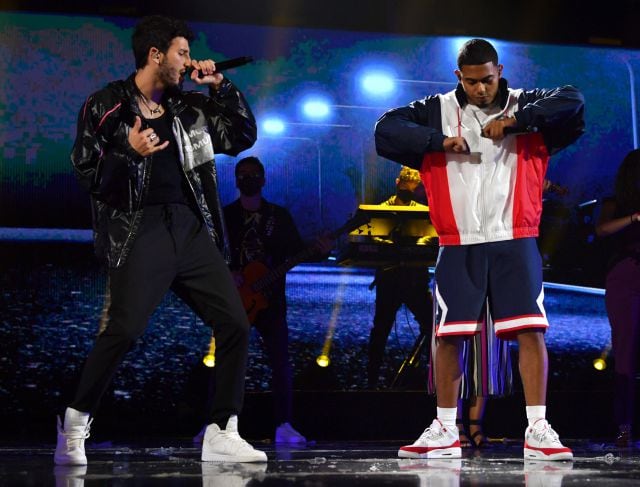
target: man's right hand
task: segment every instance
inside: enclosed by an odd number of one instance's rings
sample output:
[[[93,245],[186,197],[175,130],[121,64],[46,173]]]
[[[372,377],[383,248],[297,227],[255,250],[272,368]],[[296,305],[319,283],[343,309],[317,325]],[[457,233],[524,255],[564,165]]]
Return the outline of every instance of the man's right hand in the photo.
[[[152,128],[141,130],[141,120],[139,116],[136,116],[134,124],[128,135],[128,141],[132,148],[141,155],[145,157],[164,149],[170,144],[168,140],[162,143],[161,144],[159,138]]]
[[[443,147],[445,152],[462,153],[469,153],[469,149],[468,145],[466,141],[463,137],[446,137],[443,142]]]

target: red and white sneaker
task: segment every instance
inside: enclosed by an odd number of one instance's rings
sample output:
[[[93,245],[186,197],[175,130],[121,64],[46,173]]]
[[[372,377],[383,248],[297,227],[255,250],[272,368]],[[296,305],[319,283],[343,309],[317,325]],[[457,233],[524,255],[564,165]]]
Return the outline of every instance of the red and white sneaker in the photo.
[[[572,450],[562,445],[557,434],[545,419],[540,419],[535,422],[533,426],[527,427],[525,432],[524,451],[524,459],[530,459],[554,461],[559,460],[573,460],[573,455]]]
[[[432,423],[412,445],[404,446],[399,449],[398,454],[399,458],[461,458],[462,454],[459,439],[459,433],[457,427],[445,427],[437,418]]]

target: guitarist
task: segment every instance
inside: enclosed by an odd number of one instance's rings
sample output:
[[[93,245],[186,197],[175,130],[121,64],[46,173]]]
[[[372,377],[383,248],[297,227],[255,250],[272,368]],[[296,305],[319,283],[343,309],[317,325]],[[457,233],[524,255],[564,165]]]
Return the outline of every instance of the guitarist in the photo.
[[[265,182],[265,168],[257,157],[248,157],[239,161],[235,168],[236,186],[240,193],[239,198],[224,208],[224,214],[231,246],[231,269],[244,301],[245,290],[250,288],[250,281],[256,277],[256,269],[262,268],[267,271],[284,263],[293,256],[306,249],[289,210],[263,199],[262,192]],[[252,322],[262,337],[272,371],[272,385],[276,423],[275,442],[282,444],[304,444],[307,440],[291,426],[292,412],[292,371],[289,359],[288,343],[287,307],[285,293],[285,273],[260,296],[255,296],[259,309]],[[330,237],[324,236],[317,239],[313,246],[315,250],[314,257],[319,258],[329,253],[334,244]],[[249,316],[253,317],[252,310],[247,309]]]

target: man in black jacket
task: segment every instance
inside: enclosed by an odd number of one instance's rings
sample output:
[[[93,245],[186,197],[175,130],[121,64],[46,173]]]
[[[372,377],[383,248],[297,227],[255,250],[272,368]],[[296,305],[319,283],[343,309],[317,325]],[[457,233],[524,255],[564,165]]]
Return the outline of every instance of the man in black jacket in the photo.
[[[206,324],[215,327],[217,346],[216,378],[218,387],[202,449],[202,461],[266,462],[265,452],[256,450],[238,435],[237,417],[242,406],[249,331],[249,323],[223,255],[229,253],[223,232],[224,224],[216,186],[214,151],[234,155],[252,146],[256,138],[255,120],[242,94],[220,73],[216,72],[213,60],[196,61],[190,57],[189,42],[195,36],[184,22],[160,16],[149,16],[139,22],[131,36],[137,71],[126,80],[113,82],[87,99],[79,114],[77,138],[70,158],[80,183],[91,195],[96,251],[109,265],[106,304],[99,335],[84,367],[75,397],[65,412],[64,423],[58,417],[58,441],[55,454],[56,464],[82,465],[87,463],[84,447],[94,413],[118,366],[126,353],[143,333],[149,317],[169,288],[189,305]],[[182,92],[181,85],[191,68],[191,82],[209,87],[209,96],[196,92]]]

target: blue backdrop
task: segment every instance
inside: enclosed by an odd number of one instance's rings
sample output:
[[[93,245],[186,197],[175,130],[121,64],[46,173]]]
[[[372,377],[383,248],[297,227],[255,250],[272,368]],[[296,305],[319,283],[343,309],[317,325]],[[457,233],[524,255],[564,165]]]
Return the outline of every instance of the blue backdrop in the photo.
[[[256,62],[227,73],[247,96],[260,125],[258,143],[240,156],[258,155],[267,167],[266,198],[289,208],[305,238],[341,225],[360,203],[377,203],[393,192],[398,166],[376,156],[373,141],[373,124],[385,110],[431,94],[453,89],[456,51],[465,39],[216,24],[193,23],[199,37],[192,44],[193,57],[220,59],[251,55]],[[91,226],[88,199],[75,183],[68,157],[75,135],[76,114],[87,96],[113,79],[128,77],[134,67],[129,41],[135,19],[0,13],[0,235],[10,235],[10,228],[87,229]],[[0,282],[0,404],[2,411],[49,411],[59,403],[94,338],[104,290],[104,275],[92,262],[86,244],[11,247],[2,255]],[[639,52],[621,49],[523,44],[494,40],[512,88],[531,88],[575,84],[586,96],[587,133],[574,145],[553,158],[548,178],[571,190],[562,203],[556,228],[576,219],[578,204],[611,193],[614,174],[625,153],[637,145],[636,131]],[[363,384],[367,336],[373,312],[373,294],[367,289],[372,277],[369,271],[350,273],[323,267],[297,271],[289,279],[290,316],[296,375],[301,376],[319,352],[331,326],[336,326],[332,350],[341,375],[335,378],[337,387],[356,388]],[[112,398],[136,408],[166,410],[188,386],[207,346],[209,333],[180,302],[169,296],[154,316],[149,331],[118,373]],[[556,335],[550,334],[552,359],[559,363],[559,352],[576,353],[575,343],[590,356],[607,346],[608,330],[601,297],[583,297],[576,301],[561,295],[550,301],[568,317],[554,317],[561,324]],[[399,329],[390,342],[388,372],[392,373],[413,343],[416,328],[410,316],[399,316]],[[249,390],[268,388],[268,370],[259,345],[254,340],[250,355]],[[228,203],[236,197],[233,178],[234,157],[217,158],[223,202]],[[389,75],[377,84],[378,94],[363,89],[362,80],[372,72]],[[310,96],[324,101],[326,112],[304,112]],[[549,246],[561,247],[565,235],[558,231]],[[564,361],[583,367],[590,359]],[[584,343],[575,340],[576,336],[592,338]],[[570,380],[561,375],[561,386]],[[590,239],[588,228],[581,238]],[[569,253],[576,254],[572,240]],[[67,232],[72,240],[79,234]]]

